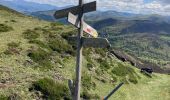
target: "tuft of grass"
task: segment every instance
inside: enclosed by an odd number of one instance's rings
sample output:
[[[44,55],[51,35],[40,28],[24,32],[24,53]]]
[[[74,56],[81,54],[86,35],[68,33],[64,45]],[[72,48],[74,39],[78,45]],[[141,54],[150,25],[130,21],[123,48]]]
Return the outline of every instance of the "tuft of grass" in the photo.
[[[0,32],[7,32],[13,30],[13,28],[9,26],[4,24],[0,24]]]
[[[14,48],[18,48],[20,45],[20,43],[13,42],[6,44],[9,46],[7,47]]]
[[[11,22],[16,23],[17,21],[12,19],[11,21],[10,19]]]
[[[89,74],[85,73],[84,73],[82,77],[82,84],[83,88],[88,90],[93,89],[97,88],[96,87],[95,81],[94,83],[92,80],[92,78]]]
[[[123,79],[126,83],[126,76],[130,77],[129,78],[128,80],[133,83],[136,84],[138,83],[138,81],[135,75],[136,75],[136,73],[134,69],[130,67],[126,66],[121,63],[118,63],[118,67],[114,67],[112,70],[112,74],[114,74],[120,77],[123,77],[122,81]]]
[[[86,100],[99,100],[100,98],[101,97],[96,94],[91,94],[86,90],[84,90],[81,94],[81,98],[85,99]]]
[[[106,70],[110,69],[110,65],[107,60],[103,59],[105,60],[101,59],[98,59],[98,61],[100,64],[100,68]]]
[[[42,92],[43,96],[44,99],[49,100],[64,100],[62,99],[67,100],[71,100],[71,98],[68,87],[65,85],[61,83],[57,82],[54,81],[54,80],[47,78],[43,78],[45,79],[41,79],[37,81],[34,83],[33,84],[33,90],[36,90]]]
[[[21,48],[19,48],[20,44],[21,43],[12,42],[7,44],[8,46],[7,50],[3,52],[5,53],[4,54],[8,55],[19,54],[20,54]]]
[[[134,73],[135,72],[134,69],[133,69],[129,67],[127,67],[121,63],[118,63],[118,67],[114,67],[112,71],[112,73],[118,76],[125,76],[129,74],[130,73]]]
[[[0,95],[0,100],[8,100],[8,97],[3,95]]]
[[[40,47],[43,48],[47,48],[45,49],[51,50],[51,48],[46,44],[42,41],[38,40],[30,40],[29,43],[36,44]]]
[[[48,44],[50,48],[54,51],[56,51],[60,53],[64,53],[72,55],[75,55],[75,51],[73,50],[72,46],[67,43],[68,42],[64,40],[59,38],[57,38],[49,40],[49,43]]]
[[[44,67],[42,68],[48,68],[48,69],[52,68],[52,66],[50,60],[50,53],[40,48],[36,49],[38,50],[33,50],[29,52],[31,53],[28,53],[28,56],[35,62],[42,66]]]
[[[23,33],[25,39],[27,39],[31,40],[36,39],[40,37],[40,34],[34,30],[28,30],[30,29],[27,30],[24,32]]]

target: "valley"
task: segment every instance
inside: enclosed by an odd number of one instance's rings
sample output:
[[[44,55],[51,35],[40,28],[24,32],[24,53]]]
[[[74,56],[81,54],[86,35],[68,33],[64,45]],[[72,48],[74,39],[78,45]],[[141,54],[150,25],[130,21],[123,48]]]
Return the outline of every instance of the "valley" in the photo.
[[[71,25],[67,25],[57,22],[50,22],[33,17],[25,15],[1,5],[0,6],[0,76],[0,100],[8,100],[9,98],[13,98],[17,100],[33,100],[46,99],[51,100],[58,99],[60,100],[64,98],[67,100],[71,100],[71,98],[67,84],[68,79],[75,79],[75,55],[76,47],[68,43],[68,36],[75,36],[77,32],[75,28]],[[88,48],[83,51],[83,65],[82,88],[81,98],[92,100],[100,100],[110,92],[115,86],[121,82],[126,83],[109,99],[111,100],[170,100],[170,78],[168,74],[153,73],[151,77],[141,73],[139,69],[133,66],[128,62],[123,62],[120,60],[107,49],[98,49]],[[169,62],[169,38],[168,34],[144,34],[147,32],[136,33],[133,28],[128,31],[120,32],[128,26],[133,25],[128,23],[116,24],[109,23],[109,26],[101,26],[104,28],[98,30],[102,33],[106,29],[112,29],[108,31],[109,39],[113,46],[111,50],[119,48],[128,53],[142,59],[153,63],[154,62],[164,68],[169,68],[168,64]],[[93,25],[96,24],[90,21],[88,21]],[[112,30],[117,28],[117,32]],[[99,24],[104,25],[101,21]],[[164,30],[166,27],[160,29]],[[153,43],[157,42],[156,45]],[[157,36],[161,35],[161,37]]]

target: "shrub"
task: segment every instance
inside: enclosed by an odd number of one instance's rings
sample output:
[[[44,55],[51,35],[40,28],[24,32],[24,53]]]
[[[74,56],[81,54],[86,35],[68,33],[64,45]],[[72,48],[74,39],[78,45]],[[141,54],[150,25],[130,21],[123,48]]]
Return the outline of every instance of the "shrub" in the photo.
[[[37,32],[33,30],[25,30],[27,31],[23,32],[24,38],[27,39],[31,40],[39,38],[40,34]]]
[[[110,64],[106,61],[108,60],[102,60],[98,63],[100,63],[100,68],[102,69],[106,69],[104,70],[110,69]]]
[[[112,73],[118,76],[120,76],[125,79],[121,79],[126,81],[126,76],[129,76],[129,81],[135,84],[138,83],[137,78],[134,76],[137,75],[135,71],[133,71],[135,70],[130,67],[127,67],[124,65],[120,63],[118,63],[118,67],[113,68]]]
[[[3,95],[0,95],[0,100],[8,100],[8,97]]]
[[[114,82],[117,82],[118,81],[117,77],[116,77],[112,75],[112,78]]]
[[[92,81],[92,77],[91,76],[87,74],[83,74],[82,79],[82,85],[84,89],[89,89],[87,90],[94,89],[96,88],[96,84]]]
[[[87,63],[87,67],[89,70],[93,68],[93,64],[89,63]]]
[[[9,20],[14,23],[18,21],[15,20]]]
[[[72,46],[71,48],[71,45],[70,45],[65,41],[62,39],[61,39],[57,38],[59,39],[54,39],[50,40],[48,44],[50,48],[54,51],[56,51],[60,53],[66,53],[71,55],[75,55],[75,51],[74,53]]]
[[[129,67],[127,67],[120,63],[118,63],[118,67],[115,67],[112,71],[112,73],[118,76],[125,76],[129,74],[130,73],[135,73],[134,69],[133,69]]]
[[[22,100],[21,97],[22,96],[17,95],[19,94],[14,93],[12,94],[8,97],[8,100]]]
[[[106,56],[106,49],[97,49],[95,50],[97,54],[99,54],[104,57]]]
[[[139,83],[138,82],[134,75],[131,75],[129,79],[130,82],[135,84]]]
[[[54,80],[47,78],[43,78],[45,79],[41,79],[37,81],[34,83],[33,84],[33,90],[36,90],[42,92],[43,96],[43,98],[44,98],[48,100],[60,100],[62,99],[67,100],[71,100],[71,98],[68,87],[65,85],[58,82],[55,82]]]
[[[76,34],[76,31],[74,29],[73,31],[65,32],[64,32],[61,34],[62,38],[67,39],[68,41],[68,37],[70,37]]]
[[[51,23],[51,29],[53,30],[57,30],[55,31],[59,30],[62,30],[63,29],[62,25],[64,24],[57,22],[53,23]]]
[[[13,28],[4,24],[0,24],[0,32],[7,32],[13,30]]]
[[[47,50],[51,50],[49,46],[43,42],[39,40],[30,40],[29,43],[37,44],[39,47],[49,49]]]
[[[50,60],[50,53],[40,48],[39,49],[32,51],[29,53],[28,54],[28,55],[33,61],[46,68],[51,68],[52,66]]]
[[[96,94],[91,94],[86,90],[84,90],[81,94],[81,98],[85,99],[86,100],[99,100],[101,98]]]
[[[15,48],[19,47],[20,43],[13,42],[6,44],[9,45],[7,46],[11,48]]]
[[[95,71],[97,75],[103,75],[104,74],[104,70],[99,68],[96,70]]]
[[[16,54],[20,54],[21,48],[19,48],[20,43],[11,42],[11,43],[6,44],[8,45],[8,49],[4,52],[4,54],[9,55]]]

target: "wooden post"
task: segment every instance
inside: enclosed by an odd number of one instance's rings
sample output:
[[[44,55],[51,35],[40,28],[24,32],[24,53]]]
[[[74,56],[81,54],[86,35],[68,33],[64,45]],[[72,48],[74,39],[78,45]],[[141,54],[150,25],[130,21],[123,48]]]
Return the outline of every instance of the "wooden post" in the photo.
[[[108,100],[108,98],[110,98],[121,86],[125,83],[120,83],[117,87],[112,90],[103,100]]]
[[[81,77],[82,63],[82,52],[83,48],[82,43],[83,29],[83,6],[84,0],[79,0],[79,6],[81,10],[80,11],[78,15],[78,20],[80,21],[80,25],[79,32],[77,36],[77,53],[76,68],[76,78],[75,87],[74,96],[74,100],[80,100],[80,93],[81,81]]]

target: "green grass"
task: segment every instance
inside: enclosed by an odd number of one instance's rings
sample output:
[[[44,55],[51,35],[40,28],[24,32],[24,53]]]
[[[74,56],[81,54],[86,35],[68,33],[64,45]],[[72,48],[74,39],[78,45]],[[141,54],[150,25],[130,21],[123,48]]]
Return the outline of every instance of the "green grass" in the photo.
[[[41,91],[43,94],[43,98],[49,100],[60,100],[62,99],[67,100],[71,100],[71,96],[70,96],[68,87],[65,85],[61,83],[55,82],[54,81],[54,80],[46,78],[42,79],[41,79],[37,81],[34,83],[33,84],[33,90]]]
[[[40,48],[38,48],[38,49],[34,51],[34,50],[29,53],[28,54],[29,57],[35,62],[42,66],[44,67],[41,69],[48,69],[52,68],[52,66],[50,60],[50,54],[51,56],[50,52],[48,52]]]
[[[23,48],[18,47],[20,46],[20,43],[19,43],[12,42],[7,44],[8,46],[8,47],[6,51],[4,51],[4,54],[9,55],[20,54],[20,53],[22,49]]]
[[[66,88],[67,94],[68,90],[66,85],[68,79],[75,79],[75,68],[76,64],[75,53],[75,49],[67,41],[68,36],[73,35],[77,35],[75,29],[71,26],[63,25],[56,23],[52,23],[32,18],[33,17],[24,16],[17,13],[12,13],[13,11],[6,10],[0,8],[0,23],[2,23],[13,28],[13,30],[1,33],[0,36],[0,77],[0,81],[5,80],[7,87],[0,88],[0,95],[5,96],[2,98],[5,98],[14,94],[15,94],[23,100],[31,100],[36,99],[37,95],[35,91],[29,91],[30,86],[34,85],[41,88],[37,91],[41,91],[47,98],[55,99],[53,98],[63,97],[63,92]],[[151,79],[139,72],[141,71],[128,64],[121,62],[114,57],[115,56],[110,57],[106,54],[107,50],[99,49],[94,49],[90,48],[88,49],[84,49],[83,54],[83,70],[86,74],[82,76],[82,97],[87,98],[93,98],[98,99],[103,97],[107,95],[117,84],[123,80],[127,82],[122,88],[111,97],[111,99],[118,100],[170,100],[169,86],[170,88],[170,80],[169,75],[154,74]],[[14,48],[20,50],[19,54],[7,55],[3,53],[10,48]],[[60,97],[57,95],[61,93]],[[14,22],[10,20],[16,20]],[[61,91],[57,91],[58,88]]]
[[[41,35],[37,32],[33,30],[26,30],[23,34],[25,39],[30,39],[28,40],[36,39]]]
[[[0,100],[8,100],[8,97],[1,95],[0,96]]]
[[[0,33],[3,32],[7,32],[13,30],[13,28],[4,24],[0,24]]]

